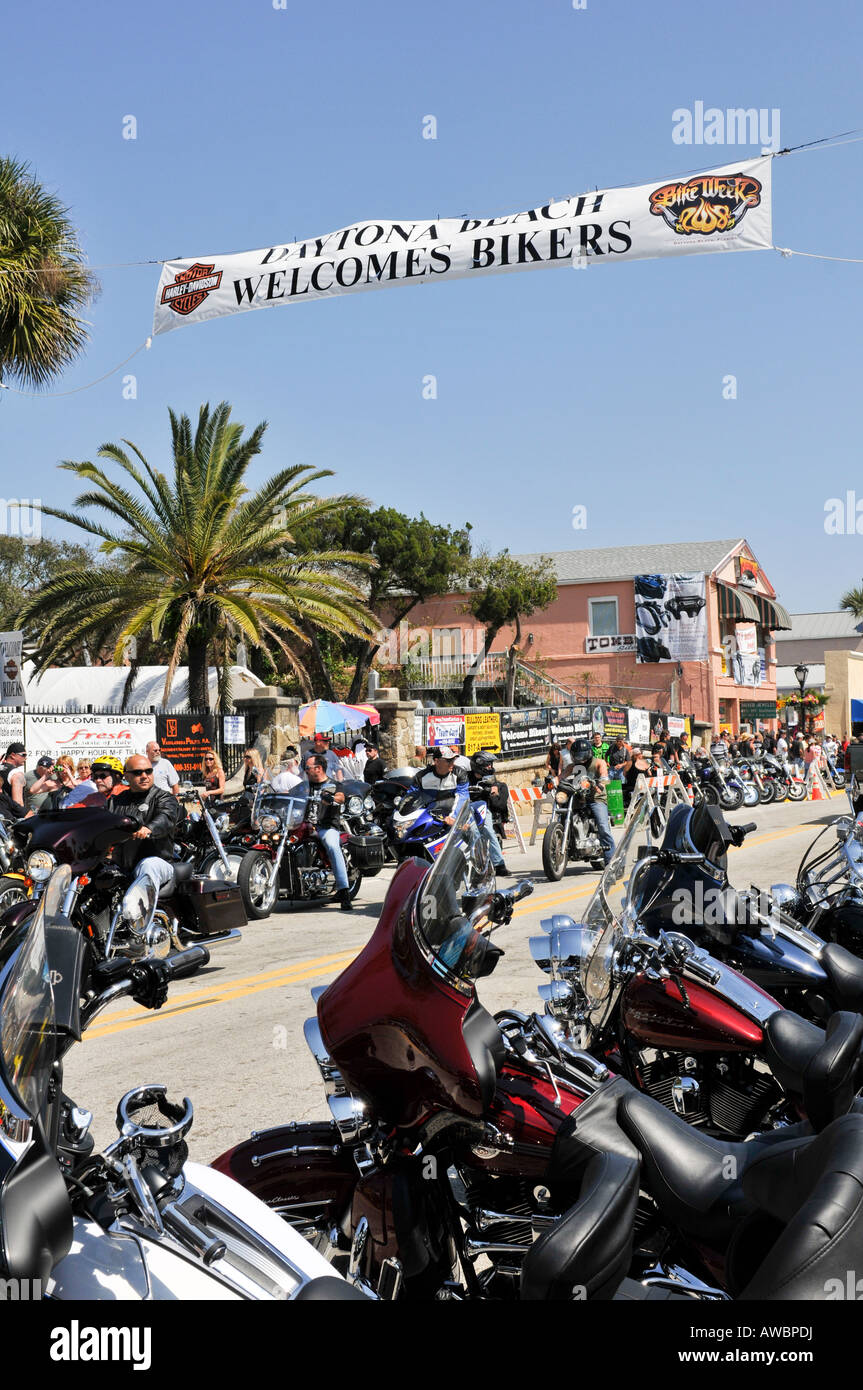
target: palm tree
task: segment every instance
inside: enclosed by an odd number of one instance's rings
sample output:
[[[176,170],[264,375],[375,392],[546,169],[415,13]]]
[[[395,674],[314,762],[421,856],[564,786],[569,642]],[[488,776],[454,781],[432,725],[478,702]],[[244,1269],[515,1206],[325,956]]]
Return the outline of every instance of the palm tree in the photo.
[[[851,589],[844,594],[840,601],[840,609],[843,610],[851,611],[856,618],[863,618],[863,587],[855,589]]]
[[[0,381],[11,378],[40,389],[80,354],[88,338],[86,326],[77,313],[94,297],[98,283],[83,264],[83,255],[66,209],[57,197],[38,184],[26,164],[10,158],[0,158]]]
[[[167,703],[183,649],[189,664],[189,702],[198,709],[209,705],[207,671],[211,653],[221,674],[219,708],[229,704],[225,680],[233,641],[240,635],[256,646],[275,644],[299,674],[309,626],[341,635],[367,636],[377,625],[354,578],[355,566],[368,566],[369,558],[342,550],[311,551],[295,542],[294,529],[311,535],[316,522],[359,500],[355,496],[315,497],[306,488],[331,473],[300,464],[279,471],[251,496],[243,483],[251,461],[260,452],[265,422],[243,439],[243,426],[230,422],[231,406],[223,402],[213,411],[202,405],[194,435],[189,418],[170,411],[174,476],[170,479],[149,464],[135,444],[124,440],[133,457],[117,444],[104,444],[97,456],[118,465],[136,487],[112,480],[100,466],[90,462],[61,464],[92,486],[75,500],[77,508],[102,510],[121,524],[119,530],[79,513],[44,507],[44,511],[97,537],[108,562],[94,567],[71,566],[52,578],[19,610],[18,621],[31,627],[38,643],[37,670],[62,660],[84,641],[97,650],[110,637],[118,664],[131,638],[161,645],[168,660],[163,699]]]

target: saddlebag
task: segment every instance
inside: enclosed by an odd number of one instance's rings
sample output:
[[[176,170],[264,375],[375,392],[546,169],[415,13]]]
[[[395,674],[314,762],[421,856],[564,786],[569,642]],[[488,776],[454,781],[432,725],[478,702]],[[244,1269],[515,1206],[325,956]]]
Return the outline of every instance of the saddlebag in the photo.
[[[348,834],[347,841],[353,862],[365,877],[375,876],[384,867],[386,854],[386,837],[382,835],[367,835],[363,836]]]
[[[198,929],[203,935],[217,934],[248,925],[240,888],[235,884],[216,879],[206,879],[195,877],[181,885],[181,890],[191,903],[197,919]]]

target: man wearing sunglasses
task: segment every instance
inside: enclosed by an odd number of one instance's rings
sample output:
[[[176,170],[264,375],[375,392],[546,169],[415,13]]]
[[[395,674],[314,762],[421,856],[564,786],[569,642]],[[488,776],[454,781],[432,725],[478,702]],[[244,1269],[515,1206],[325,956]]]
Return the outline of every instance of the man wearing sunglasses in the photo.
[[[171,793],[154,785],[152,761],[144,755],[134,755],[125,760],[124,773],[129,789],[112,798],[112,810],[135,820],[139,826],[130,839],[114,847],[113,860],[123,869],[146,875],[156,884],[157,890],[170,891],[174,881],[172,864],[173,856],[174,834],[181,812],[180,804]]]

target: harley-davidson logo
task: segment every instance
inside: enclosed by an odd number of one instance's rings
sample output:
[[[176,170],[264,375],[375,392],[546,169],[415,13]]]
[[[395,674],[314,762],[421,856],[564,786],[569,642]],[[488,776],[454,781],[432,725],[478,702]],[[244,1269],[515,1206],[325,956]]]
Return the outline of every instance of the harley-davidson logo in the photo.
[[[723,175],[702,175],[686,181],[667,184],[651,192],[649,198],[651,214],[662,217],[675,233],[686,236],[693,234],[707,235],[729,231],[739,226],[748,209],[757,207],[761,200],[762,184],[758,179],[738,173]]]
[[[4,673],[8,681],[13,681],[17,679],[19,672],[19,667],[13,657],[8,657],[4,666]]]
[[[179,314],[185,316],[191,314],[207,297],[209,293],[219,288],[223,271],[215,271],[214,264],[205,265],[198,262],[176,275],[174,282],[164,287],[161,298],[161,304],[166,305]]]

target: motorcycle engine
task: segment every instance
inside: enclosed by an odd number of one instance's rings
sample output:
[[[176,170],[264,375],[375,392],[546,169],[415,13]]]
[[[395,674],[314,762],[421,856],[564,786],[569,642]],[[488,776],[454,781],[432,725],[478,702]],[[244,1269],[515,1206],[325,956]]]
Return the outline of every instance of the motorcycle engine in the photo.
[[[708,1126],[744,1136],[757,1127],[768,1109],[780,1096],[779,1088],[770,1073],[760,1070],[748,1059],[738,1054],[701,1056],[679,1052],[644,1049],[637,1054],[637,1066],[646,1092],[694,1126]]]

